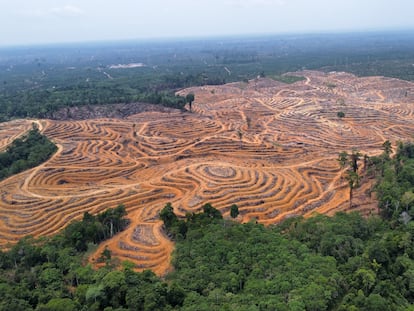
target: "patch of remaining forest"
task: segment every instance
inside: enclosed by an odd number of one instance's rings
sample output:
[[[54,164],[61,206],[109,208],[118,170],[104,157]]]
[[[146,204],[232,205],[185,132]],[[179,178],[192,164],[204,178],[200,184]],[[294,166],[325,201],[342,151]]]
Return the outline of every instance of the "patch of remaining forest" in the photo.
[[[85,211],[93,214],[124,203],[131,225],[101,245],[90,259],[94,263],[106,247],[112,251],[113,256],[132,261],[138,269],[152,269],[160,275],[168,271],[172,244],[163,231],[158,215],[167,202],[171,202],[178,217],[199,210],[208,201],[228,218],[232,204],[237,204],[239,211],[238,220],[244,222],[254,220],[264,224],[273,224],[296,215],[308,216],[315,212],[329,214],[345,210],[358,210],[364,214],[377,213],[376,202],[369,196],[374,180],[364,177],[353,191],[352,205],[349,201],[349,183],[345,169],[338,163],[338,155],[343,151],[361,154],[357,174],[365,176],[364,154],[368,157],[382,153],[384,142],[388,140],[394,147],[398,141],[410,139],[414,133],[413,115],[414,83],[383,77],[358,78],[350,74],[304,71],[293,74],[306,79],[289,84],[263,78],[219,86],[203,86],[182,90],[179,95],[196,94],[190,111],[141,112],[123,119],[110,118],[74,121],[42,120],[42,132],[60,146],[54,157],[43,165],[5,180],[1,183],[0,220],[0,243],[5,245],[27,235],[50,235],[59,231],[73,219],[80,219]],[[2,135],[0,145],[9,138]]]
[[[49,119],[58,120],[62,121],[67,120],[83,120],[99,118],[125,118],[131,115],[146,112],[171,112],[176,110],[176,109],[163,106],[145,103],[131,103],[127,104],[118,104],[96,105],[86,105],[61,108],[54,112],[49,112]]]

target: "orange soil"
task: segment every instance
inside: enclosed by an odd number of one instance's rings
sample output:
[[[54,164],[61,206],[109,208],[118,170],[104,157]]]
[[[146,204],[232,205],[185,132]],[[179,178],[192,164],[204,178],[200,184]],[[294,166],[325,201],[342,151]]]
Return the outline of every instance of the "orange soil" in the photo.
[[[239,206],[241,222],[256,218],[260,223],[272,224],[294,215],[310,215],[315,212],[331,214],[336,211],[349,209],[349,192],[336,160],[340,151],[355,148],[369,155],[380,154],[383,140],[388,139],[393,143],[411,138],[414,133],[413,113],[414,83],[379,77],[360,78],[344,73],[324,73],[308,71],[297,73],[306,76],[306,80],[289,85],[265,79],[219,86],[206,86],[182,90],[182,95],[194,91],[196,98],[192,113],[171,112],[167,113],[148,112],[132,116],[125,120],[105,119],[81,121],[42,121],[42,131],[59,145],[59,151],[48,162],[34,169],[12,177],[0,183],[0,246],[15,241],[27,234],[38,236],[54,234],[74,219],[80,219],[85,211],[96,213],[121,203],[126,206],[131,223],[127,229],[101,245],[90,259],[94,263],[106,245],[115,257],[134,262],[138,270],[151,269],[161,276],[170,270],[170,258],[173,245],[164,234],[158,216],[160,209],[168,202],[172,202],[177,214],[184,216],[186,212],[198,211],[203,203],[209,202],[228,216],[230,206],[235,203]],[[30,121],[16,121],[2,125],[0,129],[0,146],[5,146],[10,139],[29,129]],[[368,214],[376,211],[375,204],[366,194],[373,180],[367,181],[355,192],[354,208]],[[342,120],[337,117],[337,111],[343,111],[346,116]],[[242,132],[242,142],[239,141],[238,131]]]
[[[0,123],[0,152],[3,152],[10,144],[14,140],[22,136],[30,130],[32,126],[33,121],[27,120],[15,120],[8,122]]]

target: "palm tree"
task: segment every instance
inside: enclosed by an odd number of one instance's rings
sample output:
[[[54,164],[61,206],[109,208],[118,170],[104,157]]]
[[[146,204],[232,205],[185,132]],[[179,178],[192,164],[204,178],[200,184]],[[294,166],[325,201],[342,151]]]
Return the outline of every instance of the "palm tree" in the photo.
[[[362,155],[358,150],[354,149],[353,149],[351,154],[350,157],[350,163],[351,167],[353,170],[353,172],[357,172],[358,170],[358,161],[361,157]]]
[[[350,169],[350,170],[347,171],[347,175],[346,178],[348,181],[349,188],[350,192],[350,198],[349,200],[350,204],[350,208],[352,208],[353,191],[354,189],[355,188],[359,186],[360,177],[357,172],[354,171]]]

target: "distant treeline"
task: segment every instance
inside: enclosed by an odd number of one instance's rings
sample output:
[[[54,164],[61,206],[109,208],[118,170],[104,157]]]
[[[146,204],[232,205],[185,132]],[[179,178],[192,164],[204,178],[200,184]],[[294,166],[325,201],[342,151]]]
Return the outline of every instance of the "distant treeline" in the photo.
[[[15,139],[8,147],[5,152],[0,153],[0,180],[28,169],[36,166],[46,161],[57,149],[56,145],[45,136],[41,134],[35,125],[27,134],[20,138]]]
[[[181,109],[185,106],[185,99],[175,95],[176,90],[183,88],[208,84],[215,85],[236,81],[246,81],[263,75],[276,77],[285,73],[305,69],[317,69],[327,71],[346,71],[361,75],[381,75],[414,81],[413,64],[414,34],[408,33],[377,33],[359,34],[284,36],[241,38],[230,38],[187,41],[142,43],[135,42],[103,45],[89,45],[0,49],[0,120],[5,120],[15,117],[47,117],[60,108],[84,105],[142,102],[146,102]],[[112,64],[144,63],[142,67],[123,69],[112,68]],[[293,82],[292,78],[281,81]]]
[[[20,95],[8,99],[0,95],[0,121],[4,121],[14,117],[24,118],[28,117],[35,118],[46,118],[54,112],[65,107],[73,107],[85,105],[100,105],[122,103],[142,102],[154,104],[160,104],[166,107],[179,109],[183,109],[186,103],[185,97],[175,95],[171,92],[166,91],[160,92],[148,92],[140,93],[132,91],[122,87],[102,83],[98,86],[91,86],[87,88],[77,86],[51,90],[26,90]]]

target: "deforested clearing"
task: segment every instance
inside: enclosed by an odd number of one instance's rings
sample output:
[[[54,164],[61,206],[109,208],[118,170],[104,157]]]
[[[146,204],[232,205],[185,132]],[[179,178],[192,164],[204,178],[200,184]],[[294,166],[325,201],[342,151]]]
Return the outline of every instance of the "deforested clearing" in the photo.
[[[77,121],[40,120],[42,133],[54,141],[59,147],[58,152],[47,162],[35,168],[1,181],[0,220],[0,245],[5,246],[29,234],[39,236],[57,233],[72,220],[82,218],[84,212],[96,213],[124,203],[131,223],[128,228],[102,244],[90,259],[93,263],[106,246],[111,250],[113,256],[135,263],[137,270],[152,269],[161,276],[170,270],[170,257],[173,245],[163,231],[158,214],[167,202],[171,202],[179,216],[198,211],[204,203],[209,202],[227,217],[232,204],[238,204],[240,214],[237,219],[242,222],[254,220],[264,224],[275,224],[288,217],[318,213],[331,214],[348,209],[357,210],[366,215],[377,212],[376,201],[369,194],[374,180],[365,178],[355,191],[353,205],[349,205],[349,186],[337,161],[340,151],[358,150],[361,154],[370,156],[381,154],[384,141],[388,140],[393,144],[411,139],[414,134],[414,83],[390,78],[378,77],[359,78],[351,74],[339,72],[325,73],[314,71],[303,71],[289,74],[306,77],[302,81],[286,84],[265,78],[216,86],[194,87],[180,91],[179,95],[196,94],[191,111],[144,112],[121,119],[96,119]],[[0,147],[5,148],[12,138],[28,130],[32,121],[12,121],[0,133]],[[364,171],[362,160],[359,170]]]

